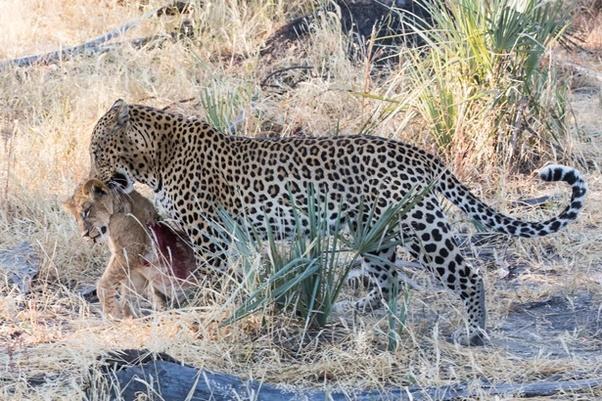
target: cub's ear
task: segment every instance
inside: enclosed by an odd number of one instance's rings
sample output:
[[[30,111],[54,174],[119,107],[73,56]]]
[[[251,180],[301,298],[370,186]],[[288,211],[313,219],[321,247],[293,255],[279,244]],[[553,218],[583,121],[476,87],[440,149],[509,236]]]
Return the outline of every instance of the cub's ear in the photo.
[[[101,197],[108,194],[110,190],[106,184],[97,179],[90,179],[84,184],[83,193],[88,196],[90,195],[94,198]]]
[[[130,116],[129,115],[129,107],[127,103],[122,99],[116,100],[107,113],[111,115],[115,124],[116,128],[122,128],[126,126],[129,121]]]
[[[76,207],[74,198],[73,196],[62,202],[62,207],[63,205],[64,210],[74,215],[76,215]]]

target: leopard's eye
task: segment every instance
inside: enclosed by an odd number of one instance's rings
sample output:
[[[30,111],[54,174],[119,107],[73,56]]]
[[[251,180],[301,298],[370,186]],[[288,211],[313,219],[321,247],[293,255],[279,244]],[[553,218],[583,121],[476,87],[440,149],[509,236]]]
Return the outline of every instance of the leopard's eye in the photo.
[[[88,217],[90,212],[90,208],[88,208],[84,210],[81,214],[83,219],[87,218]]]

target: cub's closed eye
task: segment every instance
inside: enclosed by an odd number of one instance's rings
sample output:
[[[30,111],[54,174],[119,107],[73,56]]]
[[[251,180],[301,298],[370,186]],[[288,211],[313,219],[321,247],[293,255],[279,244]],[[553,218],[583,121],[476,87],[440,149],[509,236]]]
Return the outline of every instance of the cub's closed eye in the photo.
[[[90,210],[91,209],[87,209],[85,210],[81,213],[82,217],[83,218],[87,218],[89,216]]]

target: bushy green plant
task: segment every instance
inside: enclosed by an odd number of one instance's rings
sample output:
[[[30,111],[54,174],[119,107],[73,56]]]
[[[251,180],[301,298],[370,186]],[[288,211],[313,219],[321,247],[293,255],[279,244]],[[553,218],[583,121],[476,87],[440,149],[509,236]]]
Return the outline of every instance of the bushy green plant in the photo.
[[[212,126],[214,128],[221,132],[229,134],[233,134],[237,125],[242,117],[244,110],[251,98],[251,90],[242,86],[234,87],[230,87],[216,81],[213,81],[203,89],[200,95],[200,102],[205,112],[205,117]]]
[[[569,24],[569,17],[560,1],[527,0],[460,0],[451,2],[429,2],[424,4],[433,19],[433,28],[428,30],[418,27],[413,27],[426,45],[420,49],[402,49],[401,57],[409,60],[412,86],[417,88],[414,106],[428,126],[434,141],[443,154],[469,153],[473,162],[486,161],[490,164],[492,157],[499,157],[499,161],[528,162],[534,154],[552,150],[568,132],[564,121],[566,114],[566,86],[555,78],[554,66],[543,62],[551,44],[563,37]]]
[[[306,231],[299,223],[289,246],[282,246],[277,243],[275,233],[266,225],[264,235],[260,235],[242,218],[232,216],[226,212],[221,211],[221,220],[241,258],[246,295],[241,305],[227,322],[233,322],[269,306],[275,306],[304,320],[306,326],[321,327],[326,324],[343,286],[350,268],[358,257],[383,248],[383,244],[392,245],[399,244],[399,219],[431,190],[431,185],[422,190],[409,192],[400,202],[389,207],[376,218],[375,209],[360,206],[352,223],[328,222],[326,210],[311,190],[307,197],[308,203],[305,207],[295,206],[295,218],[298,224],[303,217],[308,223]],[[266,249],[265,262],[258,267],[254,256]]]

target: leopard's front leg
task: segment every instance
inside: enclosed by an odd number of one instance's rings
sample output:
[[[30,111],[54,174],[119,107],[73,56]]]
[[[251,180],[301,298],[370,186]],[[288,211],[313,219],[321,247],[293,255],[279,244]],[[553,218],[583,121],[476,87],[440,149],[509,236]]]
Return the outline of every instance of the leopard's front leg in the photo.
[[[201,222],[197,225],[187,225],[185,229],[191,241],[194,246],[196,259],[200,270],[211,278],[220,276],[226,271],[227,265],[227,251],[229,244],[227,240],[227,236],[219,227],[220,222],[215,215],[211,220],[206,216],[206,220]]]

